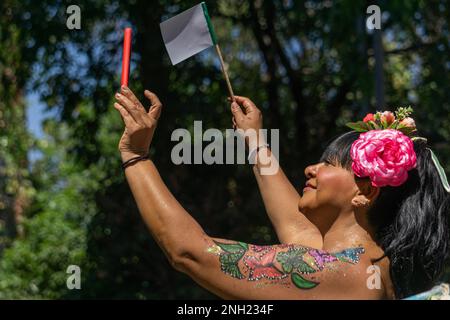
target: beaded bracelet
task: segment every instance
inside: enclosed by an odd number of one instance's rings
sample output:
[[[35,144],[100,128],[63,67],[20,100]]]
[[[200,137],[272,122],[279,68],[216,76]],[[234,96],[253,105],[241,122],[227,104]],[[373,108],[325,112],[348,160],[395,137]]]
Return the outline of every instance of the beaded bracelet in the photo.
[[[139,156],[132,158],[128,160],[123,163],[122,164],[122,169],[126,169],[127,167],[136,163],[137,162],[142,161],[140,160],[145,160],[149,159],[149,154],[148,154],[144,156]]]

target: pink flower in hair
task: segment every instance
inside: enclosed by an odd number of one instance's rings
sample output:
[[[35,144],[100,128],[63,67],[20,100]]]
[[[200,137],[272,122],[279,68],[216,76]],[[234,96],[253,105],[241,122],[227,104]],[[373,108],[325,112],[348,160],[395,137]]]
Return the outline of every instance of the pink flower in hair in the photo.
[[[359,138],[351,146],[352,168],[355,174],[359,177],[369,177],[373,186],[377,187],[390,186],[398,186],[404,183],[408,177],[408,171],[416,167],[416,155],[414,149],[412,140],[400,131],[393,129],[386,129],[382,130],[371,130],[360,134]]]

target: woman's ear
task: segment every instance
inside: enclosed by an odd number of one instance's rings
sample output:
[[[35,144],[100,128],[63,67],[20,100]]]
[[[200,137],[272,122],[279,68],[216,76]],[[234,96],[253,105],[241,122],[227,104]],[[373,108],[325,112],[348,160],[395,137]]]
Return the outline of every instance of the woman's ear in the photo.
[[[378,196],[380,192],[380,188],[372,186],[370,179],[366,178],[362,179],[360,178],[355,179],[358,189],[356,194],[351,201],[353,206],[360,207],[370,206],[374,202]]]

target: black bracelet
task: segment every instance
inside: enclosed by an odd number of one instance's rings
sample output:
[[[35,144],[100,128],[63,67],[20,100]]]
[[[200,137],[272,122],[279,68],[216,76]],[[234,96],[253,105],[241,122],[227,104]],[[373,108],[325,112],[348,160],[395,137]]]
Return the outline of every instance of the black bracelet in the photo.
[[[142,160],[146,160],[149,159],[149,154],[148,154],[144,156],[138,156],[130,159],[123,163],[122,164],[122,169],[126,169],[129,166],[133,164]]]

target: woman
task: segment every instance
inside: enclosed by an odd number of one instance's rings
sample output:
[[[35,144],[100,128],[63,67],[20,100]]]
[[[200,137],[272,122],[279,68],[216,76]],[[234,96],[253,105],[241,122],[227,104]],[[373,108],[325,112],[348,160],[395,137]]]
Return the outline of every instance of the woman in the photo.
[[[270,156],[270,150],[264,141],[257,141],[255,174],[267,211],[281,243],[269,246],[258,246],[235,241],[214,238],[208,235],[171,194],[162,180],[155,165],[148,157],[148,152],[163,105],[156,95],[146,90],[144,94],[152,102],[148,113],[128,87],[122,87],[116,98],[115,108],[120,112],[125,124],[125,130],[119,144],[125,174],[144,221],[174,268],[188,275],[201,285],[222,298],[241,299],[386,299],[401,298],[430,288],[442,272],[449,245],[449,195],[443,187],[424,139],[411,140],[398,130],[374,130],[366,132],[366,141],[355,130],[340,136],[329,145],[319,162],[306,168],[307,185],[301,197],[280,169],[274,175],[260,175],[262,164],[259,160],[263,152]],[[237,96],[231,107],[235,126],[240,129],[259,129],[263,126],[261,113],[249,99]],[[402,157],[398,159],[383,159],[397,167],[393,175],[378,165],[366,165],[371,161],[380,161],[374,156],[370,136],[374,134],[380,134],[390,142],[384,146],[386,157]],[[386,114],[384,122],[392,123],[393,114]],[[399,142],[396,149],[388,150],[391,143]],[[359,126],[369,124],[371,119],[366,118]]]

